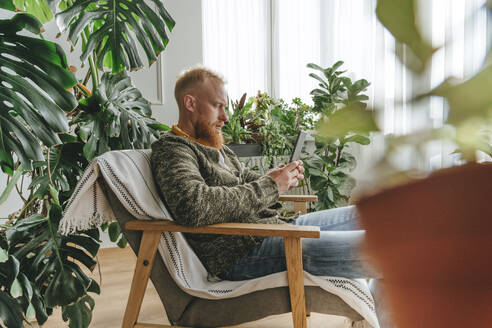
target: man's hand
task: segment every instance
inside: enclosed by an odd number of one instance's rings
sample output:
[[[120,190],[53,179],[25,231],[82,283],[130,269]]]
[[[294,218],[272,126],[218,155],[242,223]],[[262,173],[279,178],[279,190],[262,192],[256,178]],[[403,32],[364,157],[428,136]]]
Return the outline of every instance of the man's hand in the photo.
[[[267,172],[267,176],[268,175],[273,178],[277,185],[280,194],[284,193],[288,190],[298,185],[298,181],[304,179],[304,170],[302,161],[294,161],[286,165],[282,165]]]

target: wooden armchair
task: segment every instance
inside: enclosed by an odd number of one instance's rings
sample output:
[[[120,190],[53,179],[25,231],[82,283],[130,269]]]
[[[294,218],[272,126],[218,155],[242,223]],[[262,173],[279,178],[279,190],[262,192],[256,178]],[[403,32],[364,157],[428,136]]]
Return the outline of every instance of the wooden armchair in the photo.
[[[175,232],[240,235],[261,236],[278,236],[284,238],[291,309],[295,328],[307,328],[304,285],[301,242],[299,238],[320,238],[320,232],[319,227],[302,226],[236,223],[227,223],[195,228],[182,226],[169,221],[152,221],[132,220],[125,223],[125,230],[143,231],[139,249],[138,256],[122,327],[127,328],[137,328],[178,327],[151,324],[139,323],[137,321],[144,295],[153,265],[160,237],[163,232]],[[280,201],[293,201],[295,210],[306,214],[307,202],[317,201],[317,196],[307,196],[286,195],[280,197]]]

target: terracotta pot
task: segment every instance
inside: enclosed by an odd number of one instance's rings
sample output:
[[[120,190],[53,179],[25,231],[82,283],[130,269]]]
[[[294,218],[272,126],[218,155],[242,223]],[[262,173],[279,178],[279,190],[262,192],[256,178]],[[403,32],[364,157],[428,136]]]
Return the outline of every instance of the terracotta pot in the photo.
[[[492,164],[468,164],[439,171],[427,178],[394,188],[360,200],[357,205],[366,234],[366,251],[384,276],[384,292],[387,296],[390,309],[398,328],[437,327],[492,327]]]

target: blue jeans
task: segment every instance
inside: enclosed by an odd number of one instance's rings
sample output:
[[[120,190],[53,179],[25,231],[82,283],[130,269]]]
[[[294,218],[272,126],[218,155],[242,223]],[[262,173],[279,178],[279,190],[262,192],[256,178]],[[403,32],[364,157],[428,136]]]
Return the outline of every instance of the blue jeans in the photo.
[[[302,254],[304,270],[314,275],[323,276],[339,276],[349,278],[365,278],[379,276],[371,268],[359,250],[365,233],[360,227],[355,206],[338,208],[309,213],[301,216],[295,221],[295,225],[319,226],[321,231],[320,239],[302,238]],[[239,262],[218,277],[222,279],[233,281],[251,279],[287,270],[286,264],[283,237],[268,237],[247,256],[241,258]]]

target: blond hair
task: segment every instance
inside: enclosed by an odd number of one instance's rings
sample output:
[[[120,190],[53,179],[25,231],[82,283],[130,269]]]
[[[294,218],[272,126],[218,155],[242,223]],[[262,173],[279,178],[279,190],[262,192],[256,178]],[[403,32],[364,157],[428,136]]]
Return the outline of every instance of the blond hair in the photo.
[[[208,78],[215,79],[225,85],[225,80],[217,73],[207,68],[201,66],[197,66],[182,72],[178,77],[175,86],[174,95],[179,108],[181,109],[182,105],[182,100],[185,95],[189,92],[191,88],[196,86],[202,83]]]

